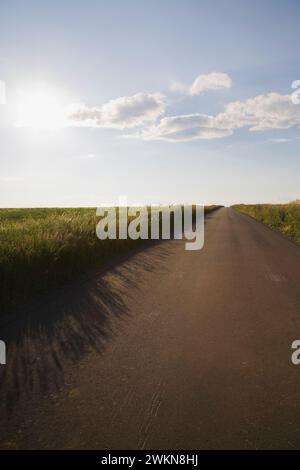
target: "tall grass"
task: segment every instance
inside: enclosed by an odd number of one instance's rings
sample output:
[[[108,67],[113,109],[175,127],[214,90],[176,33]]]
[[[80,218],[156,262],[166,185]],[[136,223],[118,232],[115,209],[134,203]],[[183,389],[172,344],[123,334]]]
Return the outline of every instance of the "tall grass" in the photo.
[[[234,208],[243,213],[247,214],[277,230],[287,234],[300,243],[300,204],[298,200],[287,204],[264,204],[246,205],[242,204],[233,206]]]
[[[62,209],[0,209],[0,310],[9,310],[29,297],[43,292],[55,285],[62,285],[91,268],[99,267],[119,254],[123,254],[143,243],[147,243],[147,240],[112,240],[108,239],[100,242],[95,233],[96,225],[99,219],[94,208]],[[206,207],[206,212],[214,210],[216,206]]]
[[[129,248],[130,240],[107,240],[100,243],[95,234],[95,228],[97,221],[94,209],[9,209],[0,211],[0,284],[1,306],[12,306],[28,297],[33,293],[39,293],[56,284],[60,284],[72,279],[75,275],[85,271],[85,269],[99,265],[111,257]]]

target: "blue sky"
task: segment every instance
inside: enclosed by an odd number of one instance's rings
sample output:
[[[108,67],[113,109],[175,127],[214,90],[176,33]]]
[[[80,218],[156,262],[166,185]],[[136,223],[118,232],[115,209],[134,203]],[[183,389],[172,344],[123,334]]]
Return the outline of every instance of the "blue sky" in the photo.
[[[0,104],[0,203],[1,207],[52,206],[78,206],[117,202],[120,195],[127,195],[129,202],[195,202],[231,204],[235,202],[285,202],[299,197],[300,179],[300,105],[292,104],[290,98],[292,81],[299,79],[300,2],[296,0],[236,1],[191,0],[131,1],[26,1],[2,0],[0,6],[0,78],[6,85],[6,104]]]

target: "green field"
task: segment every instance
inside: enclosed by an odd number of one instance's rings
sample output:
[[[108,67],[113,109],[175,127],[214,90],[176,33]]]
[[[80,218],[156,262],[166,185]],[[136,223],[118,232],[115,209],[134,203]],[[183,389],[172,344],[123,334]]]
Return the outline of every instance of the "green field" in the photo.
[[[90,269],[100,267],[106,262],[133,249],[142,243],[149,243],[148,240],[108,240],[100,241],[95,234],[96,225],[99,220],[95,208],[49,209],[0,209],[0,305],[1,311],[11,309],[26,299],[49,290],[53,286],[63,284],[86,272]],[[217,206],[210,206],[205,209],[206,213],[219,207]]]
[[[300,242],[300,204],[298,200],[287,204],[266,204],[244,205],[244,204],[232,206],[237,210],[250,216],[266,224],[274,229],[278,230],[292,237],[295,241]]]

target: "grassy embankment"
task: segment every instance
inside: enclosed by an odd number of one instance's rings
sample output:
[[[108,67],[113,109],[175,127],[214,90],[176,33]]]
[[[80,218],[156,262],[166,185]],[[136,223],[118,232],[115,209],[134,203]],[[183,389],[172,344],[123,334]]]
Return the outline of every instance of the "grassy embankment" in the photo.
[[[142,243],[148,243],[148,240],[109,240],[101,241],[96,237],[95,228],[99,219],[94,208],[65,209],[54,209],[0,209],[0,311],[9,310],[26,299],[46,291],[53,286],[62,285],[90,269],[99,267],[116,256],[128,252]],[[205,209],[206,213],[215,210],[219,206],[210,206]]]
[[[237,210],[250,216],[266,224],[272,228],[288,235],[296,241],[300,242],[300,201],[296,201],[286,204],[266,204],[244,205],[244,204],[232,206]]]

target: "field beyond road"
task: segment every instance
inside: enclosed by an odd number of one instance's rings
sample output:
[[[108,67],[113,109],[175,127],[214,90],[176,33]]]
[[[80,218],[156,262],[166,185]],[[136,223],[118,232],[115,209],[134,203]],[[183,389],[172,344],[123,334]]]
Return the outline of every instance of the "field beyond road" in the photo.
[[[168,241],[150,246],[113,267],[85,281],[68,286],[30,315],[23,325],[12,321],[2,326],[1,333],[8,346],[7,366],[0,368],[0,441],[3,448],[30,449],[250,449],[292,449],[300,447],[300,367],[291,363],[291,343],[300,337],[300,247],[286,237],[251,218],[232,209],[223,208],[209,215],[206,220],[204,249],[192,252],[184,250],[182,241]]]
[[[232,206],[237,210],[250,216],[268,225],[272,228],[282,232],[292,237],[295,241],[300,242],[300,201],[298,201],[285,204],[255,204],[251,205],[243,204]]]

